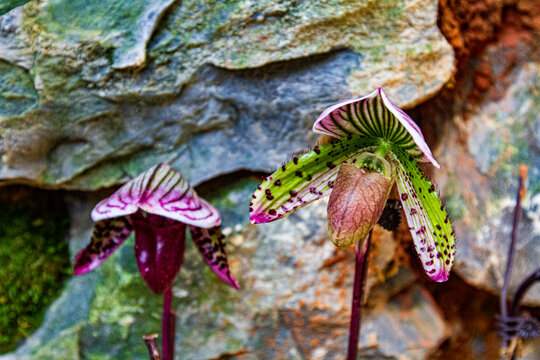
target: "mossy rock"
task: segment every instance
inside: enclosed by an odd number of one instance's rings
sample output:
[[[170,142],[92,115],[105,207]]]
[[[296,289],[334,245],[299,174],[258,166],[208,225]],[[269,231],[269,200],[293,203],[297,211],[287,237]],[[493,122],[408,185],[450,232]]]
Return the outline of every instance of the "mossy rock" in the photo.
[[[67,213],[61,203],[48,194],[41,196],[30,191],[11,188],[2,188],[0,200],[0,265],[0,342],[0,354],[14,349],[18,342],[28,336],[40,325],[45,309],[57,296],[63,285],[63,280],[70,271],[69,249],[65,237],[69,224]]]

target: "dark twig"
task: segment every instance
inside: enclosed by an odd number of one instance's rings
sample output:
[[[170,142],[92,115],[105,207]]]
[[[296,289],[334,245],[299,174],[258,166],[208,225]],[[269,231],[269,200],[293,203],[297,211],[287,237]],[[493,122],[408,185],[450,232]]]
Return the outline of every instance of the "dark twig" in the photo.
[[[362,304],[365,290],[366,276],[368,268],[369,251],[372,235],[372,231],[370,231],[362,245],[361,249],[358,241],[355,246],[355,270],[352,301],[349,338],[348,351],[347,360],[356,360],[358,348],[358,343],[360,335],[361,320],[362,314]]]
[[[540,282],[540,266],[522,282],[519,287],[514,296],[514,298],[509,312],[510,316],[517,316],[519,312],[519,308],[524,297],[526,293],[535,283]]]
[[[526,192],[525,183],[527,176],[527,167],[524,165],[520,165],[520,174],[516,200],[516,204],[514,212],[511,240],[508,253],[507,262],[503,285],[501,292],[500,304],[501,316],[503,321],[508,318],[508,310],[507,295],[513,261],[517,240],[517,236],[520,218],[521,218],[521,202]],[[504,336],[502,343],[501,359],[507,359],[508,347],[510,342],[508,338]]]
[[[157,341],[156,340],[158,336],[157,334],[151,334],[149,335],[145,335],[143,338],[147,347],[149,354],[151,360],[160,360],[159,350],[157,345]]]
[[[527,277],[520,285],[514,296],[509,312],[510,316],[509,319],[517,319],[516,328],[513,332],[514,338],[534,338],[539,336],[540,330],[540,324],[538,320],[534,318],[528,318],[523,316],[519,316],[519,309],[524,296],[527,292],[535,283],[540,282],[540,268],[537,268],[534,272]],[[515,360],[517,356],[517,349],[514,349],[511,360]]]

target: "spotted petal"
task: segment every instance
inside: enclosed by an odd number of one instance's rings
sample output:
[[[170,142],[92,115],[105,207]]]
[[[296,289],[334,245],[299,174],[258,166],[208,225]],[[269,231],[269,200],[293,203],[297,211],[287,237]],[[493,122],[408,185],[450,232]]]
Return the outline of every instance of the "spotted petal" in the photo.
[[[313,151],[307,153],[290,161],[264,180],[252,196],[253,200],[250,206],[250,219],[252,223],[263,223],[277,220],[314,201],[330,193],[334,185],[341,163],[345,162],[354,163],[366,151],[370,149],[376,142],[372,139],[353,136],[349,138],[320,146],[316,146]]]
[[[80,275],[95,269],[113,253],[129,236],[132,231],[132,226],[127,217],[120,217],[112,219],[108,219],[100,221],[95,224],[93,233],[90,242],[87,247],[78,253],[75,260],[74,271],[74,275]]]
[[[347,100],[330,107],[323,112],[313,126],[314,132],[328,135],[339,138],[355,135],[382,140],[394,144],[423,162],[430,162],[438,168],[440,167],[434,158],[417,124],[404,112],[390,101],[381,86],[372,93],[362,98]]]
[[[454,260],[455,249],[454,238],[454,232],[445,209],[441,202],[433,184],[428,180],[412,157],[396,146],[392,146],[392,151],[398,163],[397,178],[398,189],[403,207],[416,249],[425,271],[432,280],[440,282],[448,279],[450,270]]]
[[[191,187],[181,176],[177,171],[162,163],[151,168],[127,183],[111,196],[98,204],[92,212],[92,219],[96,221],[133,214],[139,209],[154,214],[159,215],[191,225],[206,228],[217,226],[221,224],[220,214],[215,208],[199,197]]]
[[[204,260],[213,272],[221,279],[236,289],[240,288],[237,281],[230,270],[225,249],[225,237],[222,233],[220,226],[208,229],[206,229],[190,226],[190,230],[192,237]]]

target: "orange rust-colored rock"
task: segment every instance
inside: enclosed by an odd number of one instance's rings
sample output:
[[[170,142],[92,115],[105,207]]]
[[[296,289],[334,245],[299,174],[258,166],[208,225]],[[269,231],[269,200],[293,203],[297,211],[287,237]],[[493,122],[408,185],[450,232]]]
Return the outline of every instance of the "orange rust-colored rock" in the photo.
[[[463,60],[469,57],[479,46],[488,41],[494,36],[495,29],[501,23],[503,4],[503,0],[482,0],[478,1],[460,0],[440,0],[439,11],[439,27],[456,52],[456,61],[459,69],[463,64]]]
[[[514,46],[520,41],[533,42],[535,36],[540,36],[540,1],[536,0],[479,0],[475,1],[465,0],[439,0],[439,27],[449,42],[454,48],[456,55],[456,63],[458,70],[462,70],[469,58],[481,52],[487,43],[498,41],[507,46]]]

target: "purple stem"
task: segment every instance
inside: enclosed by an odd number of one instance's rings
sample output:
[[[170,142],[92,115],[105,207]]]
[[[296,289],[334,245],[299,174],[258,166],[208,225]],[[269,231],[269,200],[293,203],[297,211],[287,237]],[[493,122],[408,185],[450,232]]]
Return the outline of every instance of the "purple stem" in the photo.
[[[362,309],[362,305],[365,289],[366,278],[368,263],[370,242],[371,244],[372,231],[370,231],[362,245],[361,250],[359,247],[359,242],[356,243],[355,248],[355,269],[352,300],[349,339],[347,360],[356,360],[358,348],[358,344],[360,333]]]
[[[500,304],[501,316],[504,319],[508,317],[508,310],[507,295],[513,261],[517,239],[518,228],[521,215],[521,202],[525,187],[526,171],[526,167],[522,166],[520,168],[520,174],[517,192],[517,196],[513,219],[513,224],[511,236],[511,240],[508,253],[507,262],[503,285],[501,292]],[[509,343],[508,339],[503,339],[502,344],[502,348],[505,349],[508,347]],[[502,359],[507,359],[503,351]]]
[[[163,360],[174,360],[174,341],[175,333],[176,317],[176,313],[171,311],[172,295],[172,287],[171,287],[165,291],[164,296],[163,308],[162,323],[162,344]]]

